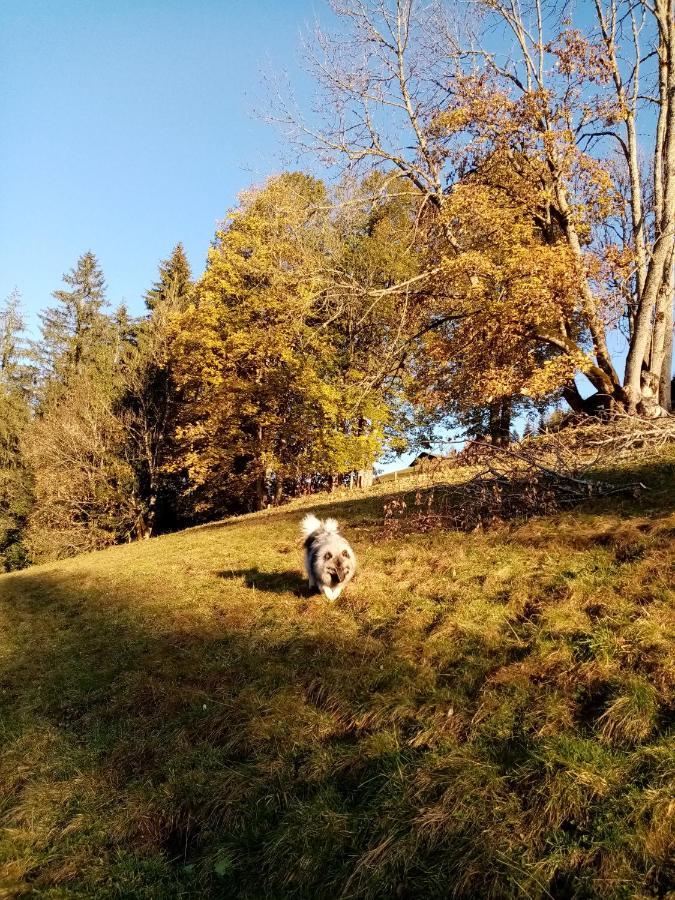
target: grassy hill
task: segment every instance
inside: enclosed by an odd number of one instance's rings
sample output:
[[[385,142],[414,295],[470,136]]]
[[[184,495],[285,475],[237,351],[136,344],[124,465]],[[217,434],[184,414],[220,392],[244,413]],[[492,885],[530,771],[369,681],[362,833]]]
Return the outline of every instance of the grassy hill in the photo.
[[[675,889],[675,698],[675,452],[637,473],[651,489],[640,498],[607,502],[471,535],[445,530],[394,536],[382,528],[382,509],[394,485],[379,485],[369,494],[327,497],[0,577],[0,896],[75,897],[495,897],[615,898],[666,896]],[[306,594],[297,525],[306,507],[339,517],[361,560],[360,576],[334,606]]]

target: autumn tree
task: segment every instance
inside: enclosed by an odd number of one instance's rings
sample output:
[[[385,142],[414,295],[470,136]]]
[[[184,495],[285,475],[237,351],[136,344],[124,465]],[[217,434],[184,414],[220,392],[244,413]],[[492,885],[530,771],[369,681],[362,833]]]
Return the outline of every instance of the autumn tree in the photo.
[[[421,259],[418,248],[417,196],[411,196],[410,186],[401,178],[372,173],[364,179],[344,179],[333,190],[331,220],[334,230],[329,262],[326,295],[330,317],[330,340],[334,361],[345,391],[350,390],[362,402],[371,395],[375,405],[380,407],[386,450],[406,450],[429,438],[432,420],[408,403],[410,370],[405,364],[406,357],[412,355],[414,341],[424,315],[417,286],[426,273],[420,274]]]
[[[592,340],[594,356],[603,375],[595,385],[617,405],[652,416],[670,407],[670,375],[672,347],[673,253],[675,245],[675,16],[672,0],[650,3],[595,0],[596,28],[577,28],[570,19],[555,29],[554,4],[537,1],[517,6],[500,0],[487,4],[487,28],[504,27],[515,40],[518,50],[512,61],[498,60],[493,53],[481,53],[488,70],[498,79],[511,104],[530,106],[532,114],[523,121],[519,137],[545,166],[550,187],[550,213],[557,218],[575,262],[582,299],[581,308]],[[601,223],[589,223],[586,213],[593,202],[593,182],[589,194],[587,173],[594,168],[611,176],[615,148],[625,175],[624,210],[611,212]],[[625,281],[625,304],[619,310],[627,328],[628,352],[623,380],[615,371],[606,346],[606,329],[617,323],[611,319],[612,303],[622,300],[611,287]],[[612,186],[620,194],[621,178],[615,175]],[[625,259],[631,258],[631,273],[625,278]],[[654,127],[653,107],[658,111]],[[645,167],[645,153],[651,162]]]
[[[419,194],[420,217],[430,210],[438,219],[429,234],[431,273],[439,267],[461,268],[482,241],[475,229],[460,229],[454,213],[468,178],[496,159],[508,163],[508,192],[498,195],[519,221],[527,216],[538,233],[525,241],[533,247],[538,239],[560,258],[549,280],[565,269],[574,281],[555,321],[550,317],[550,285],[544,285],[540,323],[532,328],[536,293],[525,307],[527,318],[521,323],[501,319],[506,344],[529,342],[530,356],[546,368],[538,384],[563,389],[574,406],[584,406],[572,376],[581,371],[592,381],[604,406],[655,415],[662,407],[652,400],[661,391],[666,406],[664,370],[672,302],[673,174],[672,2],[597,5],[598,30],[587,34],[556,14],[555,3],[476,2],[470,21],[454,15],[451,27],[445,4],[423,5],[415,0],[340,0],[332,5],[341,25],[331,34],[319,33],[314,64],[325,120],[296,130],[299,139],[334,161],[399,172]],[[452,311],[441,298],[442,316],[430,305],[430,325],[452,314],[466,318],[475,347],[495,333],[488,317],[498,312],[491,304],[475,303],[476,290],[486,292],[479,273],[470,274]],[[635,115],[652,99],[660,115],[651,131],[653,160],[649,177],[639,167],[632,145]],[[623,379],[608,349],[608,334],[623,321],[628,325],[629,354]],[[657,96],[645,99],[640,79],[650,60],[658,75]],[[622,150],[630,177],[625,180],[608,145],[612,138]],[[487,222],[484,236],[498,242],[503,234]],[[629,225],[625,239],[615,238],[623,218]],[[653,213],[640,205],[644,196],[653,197]],[[466,367],[466,383],[474,383],[476,371]],[[499,297],[499,281],[494,279],[490,293]],[[632,46],[632,62],[623,62]],[[457,357],[447,365],[463,365]],[[291,115],[285,123],[298,126]]]
[[[370,468],[380,452],[388,409],[382,395],[367,389],[373,344],[373,298],[354,288],[353,268],[363,268],[364,233],[347,251],[344,236],[345,222],[335,222],[330,194],[321,182],[301,173],[287,173],[246,194],[216,236],[205,274],[196,285],[193,301],[176,326],[177,376],[184,400],[178,434],[195,501],[202,510],[260,506],[317,473],[332,475]]]
[[[37,417],[31,427],[25,450],[34,471],[36,504],[30,518],[26,539],[35,560],[58,558],[104,547],[122,540],[130,540],[138,536],[139,503],[134,470],[127,457],[126,432],[115,410],[116,395],[105,392],[94,380],[79,376],[71,380],[68,391],[56,407]]]

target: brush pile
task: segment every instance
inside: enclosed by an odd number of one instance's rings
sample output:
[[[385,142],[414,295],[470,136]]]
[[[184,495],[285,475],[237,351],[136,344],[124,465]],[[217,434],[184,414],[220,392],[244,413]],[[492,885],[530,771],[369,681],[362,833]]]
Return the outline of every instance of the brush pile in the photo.
[[[647,421],[623,417],[610,422],[595,420],[555,433],[531,437],[507,447],[496,446],[483,442],[470,442],[459,456],[469,461],[468,478],[460,483],[444,480],[449,470],[438,469],[427,486],[419,487],[393,499],[385,506],[385,526],[395,529],[404,523],[423,530],[441,525],[468,531],[499,524],[507,520],[528,518],[575,506],[585,501],[620,494],[635,496],[648,488],[642,481],[626,481],[616,463],[639,455],[647,463],[651,453],[675,443],[675,418]]]
[[[675,445],[675,415],[657,419],[645,419],[620,415],[608,420],[589,417],[581,421],[574,427],[553,435],[544,435],[544,440],[558,439],[564,443],[569,451],[586,458],[592,458],[594,462],[611,461],[634,458],[639,454],[651,454],[670,445]]]

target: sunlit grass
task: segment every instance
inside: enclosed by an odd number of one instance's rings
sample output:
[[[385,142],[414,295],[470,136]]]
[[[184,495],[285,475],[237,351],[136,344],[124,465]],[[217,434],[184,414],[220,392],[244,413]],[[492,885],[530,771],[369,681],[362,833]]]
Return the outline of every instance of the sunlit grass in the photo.
[[[382,527],[382,508],[395,484],[380,484],[370,492],[319,497],[293,505],[0,578],[0,896],[109,897],[221,896],[226,897],[661,897],[674,888],[675,827],[674,780],[675,592],[675,468],[672,455],[638,473],[652,489],[640,499],[619,500],[469,535],[448,531],[393,536]],[[306,594],[297,525],[307,505],[341,519],[362,563],[358,578],[334,606]]]

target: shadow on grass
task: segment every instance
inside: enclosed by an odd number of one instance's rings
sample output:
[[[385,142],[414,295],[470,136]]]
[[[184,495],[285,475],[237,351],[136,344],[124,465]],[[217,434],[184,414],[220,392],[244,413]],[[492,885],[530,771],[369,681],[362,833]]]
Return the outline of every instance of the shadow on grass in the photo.
[[[242,604],[236,591],[214,619],[202,606],[174,613],[170,601],[154,601],[143,592],[122,594],[92,568],[78,578],[67,573],[26,571],[0,580],[0,616],[9,639],[0,658],[0,826],[0,884],[13,896],[59,893],[90,897],[265,897],[330,898],[348,891],[350,896],[447,897],[447,885],[464,854],[482,853],[484,822],[473,836],[471,823],[457,822],[449,837],[425,856],[414,839],[415,818],[427,788],[415,795],[414,779],[427,753],[425,742],[411,740],[422,729],[458,728],[463,717],[445,715],[449,704],[476,702],[483,676],[511,658],[476,634],[466,642],[453,639],[454,677],[438,678],[335,607],[322,604]],[[251,585],[276,594],[307,590],[298,572],[263,573],[247,569],[221,573],[221,577],[250,579]],[[495,878],[509,877],[501,850],[494,869],[486,861],[465,897],[494,892]],[[414,868],[403,848],[407,840],[416,847]],[[389,843],[402,849],[380,857],[378,848]],[[522,870],[521,849],[507,865]],[[377,867],[358,861],[377,851]]]
[[[309,589],[307,578],[300,575],[297,571],[289,570],[281,572],[262,572],[256,567],[244,569],[223,570],[217,573],[218,577],[227,580],[237,580],[243,578],[246,585],[249,589],[278,594],[292,593],[298,597],[307,598],[317,593]]]
[[[385,696],[414,689],[416,672],[370,636],[341,632],[326,609],[299,605],[286,616],[252,607],[251,618],[241,621],[236,603],[232,618],[204,619],[203,611],[172,618],[172,608],[148,605],[142,591],[126,597],[89,572],[84,584],[71,576],[27,571],[0,581],[0,620],[10,638],[0,655],[0,827],[0,888],[14,896],[68,888],[86,897],[223,896],[334,896],[335,884],[347,884],[363,839],[376,839],[377,827],[364,831],[363,812],[382,790],[382,779],[401,771],[405,761],[389,750],[363,757],[357,744],[384,723]],[[248,569],[221,573],[224,578],[244,577],[258,590],[309,596],[299,572],[264,573]],[[307,830],[314,806],[323,817],[308,848]],[[331,823],[336,816],[353,824],[336,832]]]

